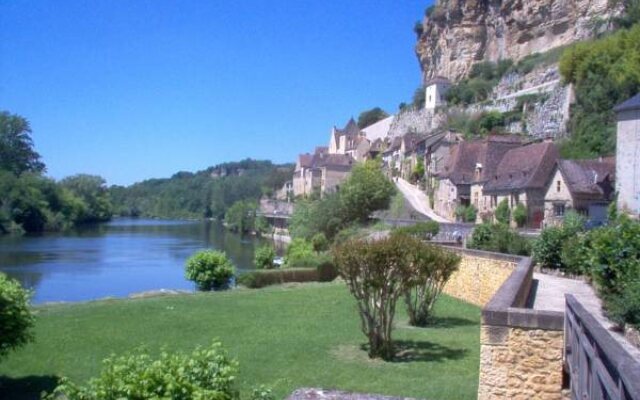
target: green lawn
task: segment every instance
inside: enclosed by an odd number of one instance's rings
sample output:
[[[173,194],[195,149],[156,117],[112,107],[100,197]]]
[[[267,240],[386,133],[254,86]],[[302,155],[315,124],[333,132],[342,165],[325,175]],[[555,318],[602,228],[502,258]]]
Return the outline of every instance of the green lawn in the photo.
[[[479,308],[444,296],[437,305],[437,320],[433,328],[421,329],[407,327],[405,312],[400,312],[396,319],[395,338],[403,351],[395,362],[370,361],[361,349],[366,340],[360,331],[355,303],[343,283],[331,283],[191,295],[132,300],[110,300],[71,305],[54,305],[37,308],[36,342],[14,353],[0,364],[0,398],[37,398],[38,391],[55,386],[55,376],[66,375],[81,382],[98,373],[101,360],[111,353],[120,353],[142,345],[156,352],[161,346],[190,352],[197,344],[206,345],[214,338],[221,339],[226,349],[240,361],[240,387],[243,393],[260,384],[270,385],[281,399],[298,387],[318,387],[432,399],[476,399],[479,362]]]

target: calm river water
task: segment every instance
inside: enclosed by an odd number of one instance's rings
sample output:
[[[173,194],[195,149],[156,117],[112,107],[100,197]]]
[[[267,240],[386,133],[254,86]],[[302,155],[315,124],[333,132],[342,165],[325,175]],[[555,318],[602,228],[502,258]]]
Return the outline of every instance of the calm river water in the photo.
[[[117,219],[110,223],[80,229],[62,234],[48,234],[40,236],[0,236],[0,270],[20,281],[24,286],[34,290],[33,303],[57,301],[78,301],[110,297],[123,297],[139,292],[160,289],[171,289],[194,290],[193,284],[184,278],[184,262],[191,254],[200,249],[211,248],[225,251],[239,270],[254,269],[253,253],[260,240],[252,237],[245,237],[225,231],[221,224],[213,222],[174,221],[135,219]]]

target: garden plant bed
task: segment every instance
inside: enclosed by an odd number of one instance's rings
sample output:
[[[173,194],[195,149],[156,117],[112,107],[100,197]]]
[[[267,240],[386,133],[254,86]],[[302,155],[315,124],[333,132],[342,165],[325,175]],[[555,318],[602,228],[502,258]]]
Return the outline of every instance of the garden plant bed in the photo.
[[[477,394],[479,359],[479,308],[445,296],[437,304],[434,325],[425,329],[407,328],[406,315],[400,303],[395,335],[401,355],[394,362],[370,361],[362,347],[366,340],[360,331],[356,305],[343,283],[310,283],[291,287],[277,286],[259,290],[247,290],[138,299],[112,300],[38,307],[34,343],[12,353],[0,365],[0,397],[15,399],[37,399],[42,390],[51,390],[55,385],[57,376],[65,375],[80,383],[98,374],[102,360],[113,353],[120,354],[143,345],[155,354],[163,345],[169,350],[191,351],[196,345],[208,345],[216,337],[240,364],[238,386],[245,397],[253,388],[262,384],[272,387],[277,398],[285,398],[300,387],[336,388],[347,392],[370,393],[399,397],[439,399],[475,399]],[[342,355],[340,349],[350,349]]]

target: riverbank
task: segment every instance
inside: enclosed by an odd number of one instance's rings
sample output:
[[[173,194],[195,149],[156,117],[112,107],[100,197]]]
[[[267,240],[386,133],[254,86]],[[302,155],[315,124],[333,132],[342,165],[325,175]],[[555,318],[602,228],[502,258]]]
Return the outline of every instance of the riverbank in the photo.
[[[11,354],[0,366],[0,383],[10,399],[37,399],[41,390],[50,390],[60,374],[81,382],[98,374],[102,359],[113,353],[123,353],[144,344],[154,354],[164,345],[170,350],[190,351],[197,345],[208,345],[214,337],[220,339],[230,354],[240,361],[239,387],[244,394],[253,387],[263,384],[273,387],[277,398],[283,398],[299,387],[336,388],[349,391],[434,399],[474,399],[477,391],[479,356],[479,308],[444,296],[437,305],[435,326],[425,329],[408,328],[405,313],[400,310],[395,336],[402,350],[396,362],[370,361],[360,346],[366,341],[361,332],[355,303],[342,282],[330,283],[290,284],[258,290],[237,290],[227,292],[102,301],[36,307],[35,342]]]

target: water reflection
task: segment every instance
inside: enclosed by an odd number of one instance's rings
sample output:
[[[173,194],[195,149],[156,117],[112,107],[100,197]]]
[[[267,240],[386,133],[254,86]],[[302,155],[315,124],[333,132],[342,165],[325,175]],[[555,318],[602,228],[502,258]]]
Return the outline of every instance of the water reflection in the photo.
[[[193,285],[184,279],[183,266],[186,259],[197,250],[208,248],[224,250],[240,271],[255,268],[253,261],[254,247],[262,243],[260,239],[245,237],[226,231],[219,223],[209,222],[171,221],[135,219],[120,219],[104,225],[85,227],[61,234],[52,234],[19,237],[11,236],[0,237],[0,270],[17,279],[26,287],[34,289],[34,303],[53,301],[80,301],[111,296],[122,297],[135,292],[165,288],[193,290]]]

